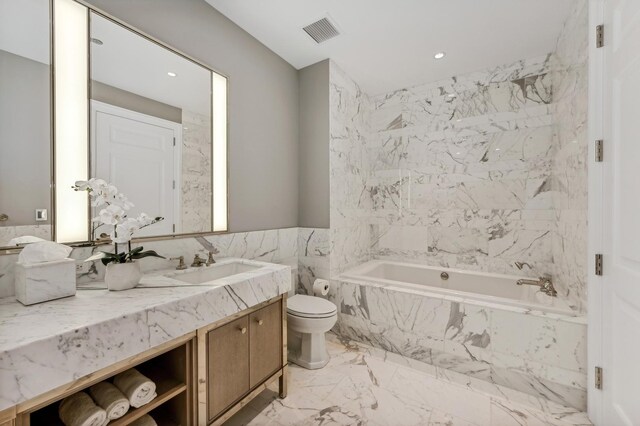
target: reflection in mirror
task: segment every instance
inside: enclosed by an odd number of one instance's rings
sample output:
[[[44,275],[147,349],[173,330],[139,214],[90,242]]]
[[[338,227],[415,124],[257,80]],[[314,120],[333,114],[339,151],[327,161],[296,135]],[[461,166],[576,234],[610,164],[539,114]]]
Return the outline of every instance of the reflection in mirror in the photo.
[[[137,233],[136,237],[204,232],[212,232],[212,122],[211,71],[177,54],[102,16],[92,12],[90,18],[90,62],[91,82],[90,147],[91,175],[112,183],[136,205],[127,213],[131,218],[143,211],[152,217],[161,216],[166,219]],[[98,239],[103,231],[98,228],[92,239]]]
[[[0,247],[14,247],[35,237],[48,240],[52,238],[51,219],[51,89],[49,2],[40,0],[1,0],[0,5]]]

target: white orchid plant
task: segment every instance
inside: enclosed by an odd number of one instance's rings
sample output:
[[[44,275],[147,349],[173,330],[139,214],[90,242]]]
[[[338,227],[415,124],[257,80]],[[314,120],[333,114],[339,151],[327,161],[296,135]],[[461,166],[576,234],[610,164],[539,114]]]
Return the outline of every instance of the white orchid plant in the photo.
[[[100,259],[104,265],[111,263],[125,263],[146,257],[155,257],[164,258],[152,250],[143,251],[143,246],[132,249],[131,243],[134,233],[141,229],[154,224],[165,219],[161,217],[150,218],[147,214],[143,213],[134,218],[128,217],[127,213],[134,205],[113,185],[101,179],[93,178],[87,181],[77,181],[72,188],[77,191],[88,191],[92,205],[99,214],[92,219],[92,229],[94,236],[101,227],[111,227],[109,232],[100,233],[100,238],[109,238],[114,244],[114,253],[100,252],[86,261]],[[119,253],[118,244],[126,244],[128,250]]]

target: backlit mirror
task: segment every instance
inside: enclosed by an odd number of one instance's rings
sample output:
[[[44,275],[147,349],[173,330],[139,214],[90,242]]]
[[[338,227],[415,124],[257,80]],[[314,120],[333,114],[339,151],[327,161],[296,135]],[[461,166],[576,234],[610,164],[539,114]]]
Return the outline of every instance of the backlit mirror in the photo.
[[[51,71],[50,48],[50,17],[49,2],[40,0],[1,0],[0,5],[0,248],[15,247],[34,238],[52,239],[51,167]]]
[[[164,220],[136,233],[137,237],[209,232],[213,230],[212,71],[160,45],[103,16],[92,12],[90,16],[90,175],[115,185],[135,205],[127,212],[130,217],[143,212],[152,217],[163,217]],[[100,228],[94,232],[93,239],[99,239],[101,232]]]

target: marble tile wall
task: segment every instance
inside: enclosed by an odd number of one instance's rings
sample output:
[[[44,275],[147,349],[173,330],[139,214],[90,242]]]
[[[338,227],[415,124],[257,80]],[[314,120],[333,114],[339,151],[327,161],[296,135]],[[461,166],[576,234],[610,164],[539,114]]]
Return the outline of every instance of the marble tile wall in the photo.
[[[153,249],[168,259],[147,258],[140,261],[143,271],[171,268],[176,266],[176,261],[167,260],[170,258],[183,255],[189,264],[196,253],[206,258],[208,251],[215,247],[220,252],[216,257],[237,257],[288,265],[292,267],[292,282],[297,282],[298,246],[298,228],[285,228],[273,230],[223,234],[192,238],[182,238],[144,243],[145,249]],[[78,260],[78,283],[84,283],[104,279],[104,268],[100,262],[81,263],[96,250],[107,250],[111,246],[99,246],[101,247],[75,248],[70,257]],[[18,258],[17,255],[0,256],[0,297],[14,296],[14,265]]]
[[[367,181],[370,171],[367,147],[367,141],[370,130],[369,125],[370,98],[331,60],[330,65],[330,264],[331,276],[370,259],[371,229],[366,220],[371,210],[370,198],[365,195],[367,191]]]
[[[211,136],[210,117],[193,112],[182,110],[183,135],[182,150],[182,185],[181,204],[182,232],[189,233],[211,231],[211,204],[212,194],[211,159]]]
[[[329,229],[319,228],[299,228],[297,245],[298,249],[298,275],[297,284],[296,293],[311,295],[313,292],[312,287],[316,278],[330,279],[330,261],[329,257],[330,249],[330,239],[331,233]]]
[[[559,291],[571,300],[576,308],[585,311],[587,302],[586,296],[587,282],[587,190],[588,186],[587,171],[588,150],[587,127],[588,103],[588,3],[585,1],[575,2],[574,9],[564,27],[551,60],[551,76],[553,88],[553,99],[556,109],[555,131],[557,136],[557,148],[552,164],[552,185],[555,195],[554,204],[556,212],[556,230],[552,238],[552,250],[554,262],[554,275],[560,286]]]
[[[549,56],[544,56],[374,97],[371,118],[372,133],[368,145],[371,170],[367,183],[368,201],[371,206],[372,257],[403,260],[410,259],[434,265],[482,271],[538,276],[553,273],[552,238],[556,223],[552,182],[552,160],[556,150],[551,78],[549,74]],[[520,271],[514,266],[514,261],[527,261],[533,269]]]
[[[51,240],[51,225],[46,224],[44,225],[32,225],[10,226],[0,226],[0,247],[4,247],[8,246],[11,239],[21,236],[35,236],[47,240]]]

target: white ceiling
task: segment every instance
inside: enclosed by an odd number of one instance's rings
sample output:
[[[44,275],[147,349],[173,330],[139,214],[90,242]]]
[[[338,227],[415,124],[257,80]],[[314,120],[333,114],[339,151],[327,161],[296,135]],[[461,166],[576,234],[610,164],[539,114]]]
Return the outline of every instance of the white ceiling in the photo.
[[[299,69],[330,57],[370,94],[378,94],[535,56],[543,55],[554,50],[556,40],[573,4],[578,0],[205,0],[210,4],[295,67]],[[304,31],[302,27],[328,15],[343,34],[318,46]],[[439,51],[447,51],[446,59],[435,61],[433,55]]]
[[[176,107],[208,115],[211,109],[211,76],[210,71],[144,38],[133,32],[98,15],[91,13],[91,37],[103,41],[102,46],[91,42],[91,76],[94,80]],[[176,73],[177,77],[169,77],[168,72]]]

